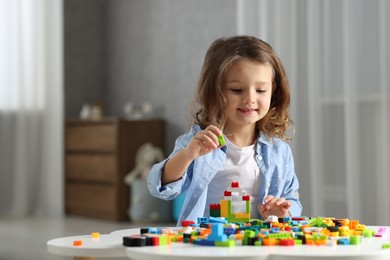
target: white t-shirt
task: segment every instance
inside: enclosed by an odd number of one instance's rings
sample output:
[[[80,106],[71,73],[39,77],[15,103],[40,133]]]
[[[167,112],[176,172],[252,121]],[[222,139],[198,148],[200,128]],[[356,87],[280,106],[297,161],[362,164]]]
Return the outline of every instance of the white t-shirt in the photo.
[[[260,202],[260,177],[259,179],[260,170],[255,160],[255,145],[244,147],[239,147],[229,141],[228,138],[225,138],[227,147],[227,158],[222,168],[217,172],[215,176],[209,184],[206,205],[204,216],[209,216],[210,212],[209,208],[210,204],[219,204],[220,200],[224,198],[224,191],[230,186],[232,182],[238,182],[243,191],[250,196],[251,207],[250,208],[250,215],[252,219],[256,218],[260,218],[260,214],[258,212],[257,206]],[[246,212],[246,203],[242,199],[240,195],[232,193],[232,212]]]

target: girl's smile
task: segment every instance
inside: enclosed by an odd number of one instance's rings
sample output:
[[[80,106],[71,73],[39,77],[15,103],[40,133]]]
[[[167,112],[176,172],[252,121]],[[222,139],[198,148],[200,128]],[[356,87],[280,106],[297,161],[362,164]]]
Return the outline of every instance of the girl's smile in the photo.
[[[245,114],[258,111],[257,109],[249,108],[238,108],[238,110]]]

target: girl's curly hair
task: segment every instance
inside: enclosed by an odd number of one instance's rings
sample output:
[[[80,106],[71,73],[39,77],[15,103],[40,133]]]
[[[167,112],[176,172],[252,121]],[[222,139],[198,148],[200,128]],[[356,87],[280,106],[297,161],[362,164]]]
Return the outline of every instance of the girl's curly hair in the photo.
[[[225,131],[226,116],[225,115],[226,100],[222,92],[225,73],[233,63],[239,60],[245,59],[263,64],[269,64],[272,66],[274,75],[271,101],[270,108],[265,117],[258,121],[257,125],[257,129],[265,133],[269,138],[274,137],[278,137],[287,140],[292,140],[286,134],[287,129],[292,123],[288,112],[290,101],[290,91],[289,84],[285,70],[280,60],[271,46],[267,43],[253,36],[236,36],[227,38],[220,38],[213,42],[206,53],[197,87],[196,97],[193,106],[193,124],[199,124],[202,128],[206,128],[210,124],[216,125]]]

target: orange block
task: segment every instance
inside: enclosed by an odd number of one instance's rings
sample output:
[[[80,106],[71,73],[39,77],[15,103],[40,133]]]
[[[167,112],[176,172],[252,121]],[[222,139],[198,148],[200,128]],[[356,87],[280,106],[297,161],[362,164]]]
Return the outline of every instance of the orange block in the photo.
[[[349,219],[343,219],[341,222],[342,226],[349,226]]]
[[[314,240],[310,239],[306,239],[306,245],[314,245],[314,243],[315,245]]]
[[[352,229],[356,229],[358,224],[359,224],[359,221],[357,220],[350,220],[349,224],[349,228]]]
[[[74,240],[73,242],[73,246],[82,246],[82,240]]]
[[[201,229],[200,236],[205,236],[211,234],[211,229],[203,229],[202,231]]]
[[[274,238],[264,238],[263,241],[263,245],[266,246],[272,246],[277,245],[277,240]]]
[[[326,241],[328,240],[322,239],[317,239],[316,241],[315,239],[315,244],[319,246],[324,245],[326,245]]]

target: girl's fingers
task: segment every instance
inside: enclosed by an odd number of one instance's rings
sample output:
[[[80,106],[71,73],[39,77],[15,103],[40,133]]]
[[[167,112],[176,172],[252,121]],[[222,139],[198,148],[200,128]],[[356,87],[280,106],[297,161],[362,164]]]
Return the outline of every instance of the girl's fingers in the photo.
[[[222,131],[217,127],[213,125],[209,125],[205,130],[211,131],[215,136],[218,136],[222,135]]]
[[[205,132],[199,132],[195,137],[195,139],[201,143],[202,145],[213,148],[217,148],[217,144],[215,142],[212,137],[208,136]]]
[[[263,205],[267,204],[267,203],[273,199],[275,197],[272,195],[268,195],[263,201]]]
[[[288,201],[284,198],[277,198],[271,195],[269,195],[264,199],[264,203],[258,205],[258,209],[263,218],[268,215],[275,215],[280,216],[278,217],[284,216],[289,214],[288,211],[291,206],[291,201]]]
[[[275,205],[278,206],[282,205],[286,202],[285,198],[281,197],[283,198],[279,198],[279,199],[275,201]]]
[[[289,209],[291,205],[291,201],[286,201],[283,205],[283,206],[285,209]]]

